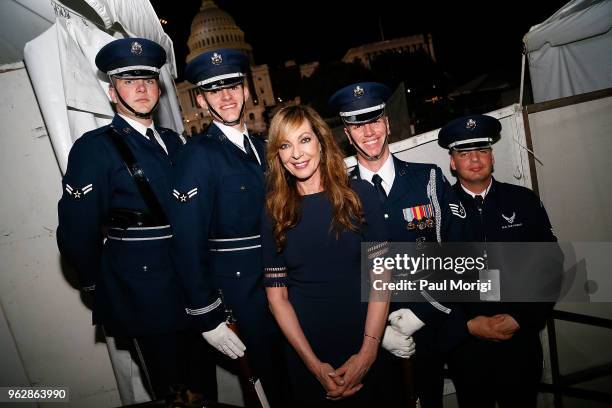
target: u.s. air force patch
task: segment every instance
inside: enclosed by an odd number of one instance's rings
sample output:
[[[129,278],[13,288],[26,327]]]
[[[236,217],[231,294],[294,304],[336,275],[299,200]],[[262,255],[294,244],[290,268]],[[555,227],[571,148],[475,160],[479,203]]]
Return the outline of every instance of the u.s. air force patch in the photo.
[[[182,193],[175,189],[173,189],[173,195],[178,201],[182,203],[186,203],[188,201],[198,193],[198,189],[197,187],[192,189],[185,193]]]
[[[506,229],[511,228],[522,227],[523,223],[521,222],[516,222],[516,212],[514,212],[509,216],[507,216],[502,213],[501,214],[502,218],[506,221],[507,225],[502,225],[501,229]]]
[[[68,184],[65,184],[65,189],[68,194],[73,198],[76,200],[82,199],[87,194],[93,190],[93,185],[89,184],[81,188],[74,188]]]
[[[451,203],[449,203],[450,211],[451,209],[452,214],[458,217],[463,219],[466,218],[466,211],[464,207],[460,201],[459,204]]]

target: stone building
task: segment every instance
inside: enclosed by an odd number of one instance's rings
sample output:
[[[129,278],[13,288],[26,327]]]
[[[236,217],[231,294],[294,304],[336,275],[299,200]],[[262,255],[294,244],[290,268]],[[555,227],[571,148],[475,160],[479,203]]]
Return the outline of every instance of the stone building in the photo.
[[[245,33],[239,28],[231,15],[220,9],[213,0],[203,0],[199,11],[192,21],[188,45],[190,51],[186,59],[187,63],[202,53],[220,48],[230,48],[243,51],[249,58],[251,63],[248,84],[251,96],[245,107],[246,126],[254,133],[265,133],[267,126],[266,120],[282,107],[288,104],[300,102],[299,87],[302,78],[310,77],[319,65],[318,61],[300,65],[293,61],[287,61],[281,66],[255,65],[252,46],[245,41]],[[348,50],[343,59],[344,62],[361,62],[365,67],[370,68],[370,62],[379,55],[387,53],[412,53],[423,50],[435,61],[435,56],[431,35],[415,35],[406,37],[367,44]],[[198,87],[185,81],[177,84],[177,92],[182,111],[185,130],[190,135],[201,132],[211,121],[211,117],[207,111],[198,107],[196,98],[199,91]]]
[[[359,62],[366,67],[370,69],[370,62],[378,56],[385,53],[413,53],[421,50],[426,52],[435,63],[436,59],[431,34],[426,35],[416,35],[389,40],[371,43],[349,49],[341,61],[348,63],[355,62]]]

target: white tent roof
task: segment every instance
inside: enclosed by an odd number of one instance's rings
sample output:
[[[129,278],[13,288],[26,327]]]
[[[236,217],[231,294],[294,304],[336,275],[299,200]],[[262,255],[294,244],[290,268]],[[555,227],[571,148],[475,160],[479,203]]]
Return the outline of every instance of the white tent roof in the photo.
[[[1,0],[0,5],[0,65],[22,61],[25,44],[40,35],[54,24],[57,16],[72,18],[79,17],[102,28],[109,29],[116,21],[124,28],[130,37],[144,37],[157,42],[165,48],[171,73],[176,77],[176,67],[172,41],[164,31],[153,8],[148,0]]]
[[[1,0],[0,5],[0,65],[23,60],[23,50],[26,43],[40,35],[54,23],[57,15],[63,15],[69,9],[95,24],[103,25],[102,19],[98,15],[85,0],[56,0],[52,1],[30,0]]]
[[[2,20],[7,26],[0,25],[1,33],[15,29],[16,33],[0,45],[0,55],[4,49],[13,63],[23,57],[61,170],[65,170],[69,151],[73,142],[85,132],[108,123],[112,118],[113,112],[108,96],[108,78],[100,74],[94,62],[97,53],[101,47],[116,38],[126,37],[143,37],[157,42],[165,48],[168,60],[159,76],[163,91],[155,116],[155,123],[182,132],[183,126],[173,78],[177,75],[172,41],[162,28],[158,18],[149,0],[2,0]]]
[[[528,53],[537,50],[547,43],[551,46],[560,46],[604,34],[610,31],[612,27],[612,2],[608,0],[572,0],[545,21],[530,28],[524,39]]]
[[[572,0],[545,21],[532,27],[524,37],[524,41],[529,60],[529,66],[535,103],[612,87],[612,0]]]

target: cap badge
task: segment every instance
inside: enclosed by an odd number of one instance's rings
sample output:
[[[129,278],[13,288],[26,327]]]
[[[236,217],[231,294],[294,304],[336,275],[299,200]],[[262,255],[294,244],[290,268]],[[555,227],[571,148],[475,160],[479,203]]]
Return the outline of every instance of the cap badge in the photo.
[[[135,55],[140,55],[142,52],[142,45],[139,43],[135,41],[131,43],[131,53]]]
[[[471,119],[469,119],[466,124],[466,129],[472,130],[472,129],[476,128],[477,124],[475,120]]]
[[[221,55],[215,52],[211,57],[211,62],[215,65],[220,65],[223,61],[223,59]]]
[[[364,89],[362,87],[358,86],[356,86],[353,91],[353,95],[358,98],[363,96],[365,93]]]

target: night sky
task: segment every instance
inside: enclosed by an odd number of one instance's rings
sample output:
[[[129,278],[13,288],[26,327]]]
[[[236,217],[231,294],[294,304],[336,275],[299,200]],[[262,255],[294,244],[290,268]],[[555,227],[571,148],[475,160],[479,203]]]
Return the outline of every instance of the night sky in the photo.
[[[509,80],[519,81],[520,75],[522,38],[531,26],[543,21],[564,5],[567,1],[533,1],[516,0],[511,2],[489,1],[485,3],[470,1],[430,1],[426,2],[379,0],[364,3],[353,1],[255,1],[217,0],[215,4],[234,17],[237,24],[245,33],[245,40],[252,45],[256,63],[274,65],[293,58],[297,63],[340,60],[349,48],[382,39],[379,21],[381,21],[385,39],[424,33],[432,33],[437,60],[443,70],[458,82],[470,80],[484,72],[500,72]],[[192,20],[199,10],[201,0],[183,0],[177,1],[151,0],[159,16],[170,21],[164,28],[173,40],[180,76],[184,68],[184,61],[188,51],[186,44]]]

